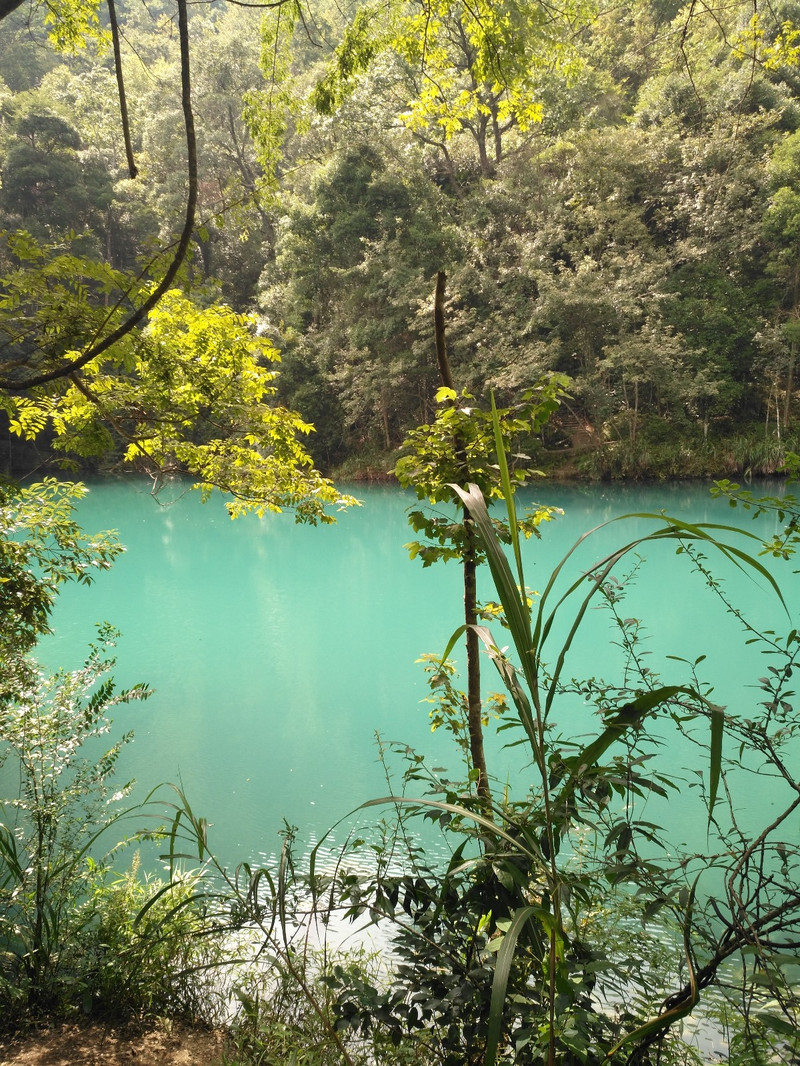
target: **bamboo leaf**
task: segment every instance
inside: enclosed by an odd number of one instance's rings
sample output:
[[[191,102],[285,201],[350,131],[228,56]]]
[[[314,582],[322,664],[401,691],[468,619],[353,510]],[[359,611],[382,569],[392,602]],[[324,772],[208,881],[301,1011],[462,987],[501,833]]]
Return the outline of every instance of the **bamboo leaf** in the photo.
[[[427,807],[444,811],[472,821],[483,828],[488,830],[493,836],[498,836],[511,846],[514,852],[521,853],[532,859],[540,858],[521,842],[520,838],[512,835],[490,819],[476,812],[457,804],[431,799],[426,797],[416,798],[400,796],[386,796],[369,800],[360,805],[356,810],[362,810],[373,806],[389,804],[401,806]],[[502,817],[502,812],[498,811],[498,816]]]
[[[495,585],[516,650],[529,683],[533,686],[533,675],[530,668],[532,646],[529,611],[523,590],[518,588],[502,546],[494,530],[483,495],[477,485],[471,484],[465,490],[456,485],[450,486],[460,498],[475,523],[480,541],[487,558]]]
[[[725,721],[723,708],[713,705],[709,705],[710,715],[710,759],[708,809],[708,822],[711,823],[721,775],[722,755],[722,745]]]
[[[475,626],[475,631],[484,645],[516,707],[519,716],[527,735],[537,762],[540,745],[530,701],[520,682],[518,673],[512,664],[505,655],[497,646],[488,628],[484,626]]]
[[[643,693],[625,705],[608,721],[605,729],[596,739],[584,748],[576,758],[582,766],[591,766],[629,729],[640,724],[645,715],[680,692],[695,698],[699,695],[695,690],[685,686],[665,686]]]
[[[552,923],[552,916],[538,905],[530,905],[517,910],[508,929],[504,934],[502,943],[498,952],[492,987],[484,1066],[495,1066],[502,1027],[503,1010],[509,978],[519,936],[525,924],[537,917],[544,916]]]
[[[514,490],[511,483],[505,446],[503,440],[500,418],[495,404],[494,393],[491,394],[491,412],[496,454],[501,477],[501,485],[508,518],[508,526],[516,564],[518,585],[523,594],[525,587],[518,529]]]

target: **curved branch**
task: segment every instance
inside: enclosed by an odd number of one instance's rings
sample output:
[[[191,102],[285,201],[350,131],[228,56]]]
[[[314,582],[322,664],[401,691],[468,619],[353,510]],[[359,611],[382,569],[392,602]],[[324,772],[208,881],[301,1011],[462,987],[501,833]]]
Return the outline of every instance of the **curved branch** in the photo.
[[[70,375],[107,350],[134,330],[158,303],[171,286],[186,257],[194,228],[198,195],[198,177],[197,146],[191,102],[191,92],[187,0],[177,0],[179,17],[179,33],[181,68],[181,92],[187,151],[188,191],[185,218],[176,251],[162,279],[150,295],[123,323],[104,338],[88,348],[78,357],[54,369],[19,382],[0,379],[0,388],[8,392],[21,392]]]

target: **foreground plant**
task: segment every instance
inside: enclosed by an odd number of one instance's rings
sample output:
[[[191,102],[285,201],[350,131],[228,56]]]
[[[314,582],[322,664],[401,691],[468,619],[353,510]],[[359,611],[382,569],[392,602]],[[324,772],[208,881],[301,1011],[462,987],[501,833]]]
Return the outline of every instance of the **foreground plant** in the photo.
[[[568,571],[588,533],[565,555],[532,603],[527,594],[510,477],[497,421],[497,455],[508,513],[511,565],[478,486],[454,487],[475,525],[477,544],[489,563],[507,629],[501,642],[484,626],[473,627],[503,682],[521,739],[525,775],[488,808],[469,789],[408,751],[407,791],[372,802],[406,812],[395,847],[410,839],[408,815],[439,826],[451,855],[443,867],[412,846],[402,867],[381,859],[371,877],[342,876],[337,891],[350,912],[390,928],[398,961],[382,984],[354,984],[341,974],[338,1008],[343,1022],[361,1032],[387,1031],[396,1040],[413,1039],[434,1061],[448,1064],[511,1062],[539,1065],[669,1061],[690,1061],[679,1034],[685,1018],[716,1006],[737,977],[739,1010],[745,1015],[739,1041],[753,1056],[769,1045],[774,1061],[789,1062],[795,1052],[798,1000],[790,969],[800,942],[800,898],[796,890],[798,847],[789,825],[800,801],[800,786],[789,757],[798,731],[790,682],[800,654],[800,640],[794,627],[783,636],[757,630],[731,601],[707,556],[751,573],[767,587],[779,613],[786,609],[776,579],[746,548],[759,540],[741,529],[647,514],[628,516],[651,526],[572,578]],[[665,684],[643,657],[641,626],[624,610],[625,559],[637,570],[643,551],[671,545],[743,627],[743,640],[771,657],[762,702],[726,710],[711,701],[711,689],[701,676],[703,657],[673,663],[676,679]],[[666,799],[679,782],[657,762],[659,744],[668,729],[680,732],[697,748],[698,819],[708,826],[708,849],[700,853],[681,851],[643,809],[647,799]],[[672,964],[666,974],[619,955],[597,914],[614,915],[626,899],[645,924],[656,921],[672,932]],[[572,660],[577,636],[595,605],[607,610],[622,654],[620,679],[585,678]],[[744,829],[739,791],[756,772],[776,794],[770,824]],[[587,740],[558,733],[554,713],[574,715],[588,703],[595,719],[580,718]]]
[[[437,413],[433,422],[409,432],[403,444],[404,453],[393,470],[401,486],[413,488],[418,500],[428,503],[428,509],[410,509],[408,523],[424,539],[407,544],[411,558],[420,558],[424,567],[440,561],[457,560],[462,568],[464,595],[464,627],[467,673],[466,715],[471,777],[477,792],[488,805],[492,804],[484,746],[479,641],[476,628],[479,616],[477,573],[484,556],[468,506],[457,495],[455,484],[475,483],[489,504],[501,498],[505,489],[494,455],[495,431],[506,454],[514,449],[514,469],[506,468],[506,480],[511,492],[543,474],[532,465],[530,457],[518,450],[520,443],[539,434],[566,395],[567,377],[560,374],[551,374],[506,409],[483,410],[470,393],[456,394],[447,351],[444,308],[446,275],[438,272],[434,304],[435,343],[441,388],[436,393]],[[540,536],[539,527],[558,513],[558,508],[537,505],[523,515],[515,515],[514,536]],[[511,531],[503,520],[495,520],[495,532],[506,544],[511,542]],[[458,516],[430,509],[443,503],[456,505]]]
[[[607,591],[609,577],[624,557],[660,540],[674,541],[731,610],[720,583],[714,584],[705,554],[708,550],[758,574],[783,600],[770,572],[734,543],[733,538],[753,536],[721,525],[700,525],[664,518],[654,532],[625,543],[558,595],[555,584],[564,563],[558,565],[532,613],[519,589],[524,586],[519,542],[514,543],[515,576],[493,532],[479,492],[472,487],[459,493],[473,512],[507,619],[519,665],[514,668],[486,630],[480,636],[505,681],[526,734],[535,765],[546,827],[538,843],[547,870],[542,898],[548,904],[545,917],[534,909],[518,910],[498,952],[485,1061],[493,1062],[502,1030],[507,974],[515,953],[515,940],[527,923],[539,924],[548,949],[545,958],[548,1043],[547,1062],[557,1061],[559,998],[569,974],[564,962],[575,924],[571,900],[576,896],[569,863],[556,861],[579,823],[586,822],[599,831],[597,876],[632,887],[648,902],[645,915],[671,908],[682,929],[687,981],[650,1020],[625,1030],[605,1051],[606,1059],[630,1052],[630,1061],[645,1061],[645,1051],[698,1006],[703,988],[715,982],[722,963],[733,955],[754,950],[769,973],[776,967],[768,960],[794,942],[800,919],[797,896],[788,873],[797,849],[780,831],[797,805],[798,788],[786,764],[782,746],[794,729],[783,690],[799,651],[796,630],[777,640],[773,633],[760,633],[739,614],[747,640],[758,640],[766,652],[780,658],[776,684],[765,684],[774,700],[762,706],[767,713],[729,714],[709,701],[696,673],[702,656],[690,668],[688,684],[666,685],[634,659],[634,641],[626,648],[636,669],[635,680],[613,688],[582,685],[581,694],[595,699],[605,727],[588,745],[554,747],[547,730],[555,703],[566,691],[564,670],[569,649],[591,603]],[[636,818],[637,799],[663,787],[651,770],[640,772],[653,722],[666,711],[673,724],[708,750],[701,797],[718,846],[707,854],[654,863],[647,855],[653,843],[669,835]],[[736,819],[731,768],[752,769],[756,752],[761,768],[789,786],[786,806],[770,824],[752,833],[743,833]],[[722,897],[698,896],[698,884],[703,870],[711,866],[723,869],[726,887]],[[547,651],[557,617],[573,596],[577,599],[565,643]],[[723,763],[723,730],[741,737],[739,757]],[[786,982],[773,975],[769,991],[791,1013],[792,994],[786,995]],[[695,724],[704,721],[711,727],[704,742],[696,733]],[[633,742],[608,763],[608,756],[632,735]],[[621,809],[608,804],[614,792],[628,801]],[[717,808],[723,787],[730,820]],[[777,875],[774,858],[784,852],[783,877]],[[718,921],[698,923],[701,909]],[[704,942],[701,950],[694,940],[698,924]],[[758,981],[750,990],[751,1004],[757,997]],[[775,735],[776,713],[784,728]],[[654,522],[659,516],[638,515]]]
[[[7,997],[33,1008],[53,1008],[65,993],[64,983],[74,979],[75,954],[92,916],[82,906],[92,849],[119,816],[113,807],[129,793],[130,783],[112,791],[117,760],[130,733],[92,757],[84,749],[110,732],[109,714],[115,707],[148,697],[149,691],[141,685],[117,693],[108,675],[114,661],[108,654],[117,634],[105,625],[80,670],[33,678],[33,664],[25,663],[26,678],[0,709],[0,762],[8,779],[20,781],[20,795],[0,801],[0,960],[0,980]]]

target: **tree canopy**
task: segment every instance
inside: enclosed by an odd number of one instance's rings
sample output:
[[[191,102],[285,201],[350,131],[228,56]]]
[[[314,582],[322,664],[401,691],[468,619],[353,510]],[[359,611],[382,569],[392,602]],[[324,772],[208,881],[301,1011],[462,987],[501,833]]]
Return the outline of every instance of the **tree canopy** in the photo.
[[[102,377],[124,369],[132,385],[151,363],[131,353],[154,329],[150,317],[166,294],[177,289],[199,310],[227,305],[231,323],[246,315],[283,361],[272,398],[317,430],[304,445],[323,469],[394,452],[412,427],[431,420],[436,383],[429,313],[435,274],[448,271],[450,349],[459,384],[480,399],[493,387],[502,402],[554,371],[572,377],[571,397],[543,441],[553,452],[587,449],[594,473],[681,472],[688,447],[696,472],[728,473],[758,454],[775,465],[793,438],[796,400],[795,138],[800,120],[793,10],[628,1],[623,10],[603,4],[464,3],[459,0],[391,0],[343,9],[324,0],[190,10],[178,1],[149,11],[78,3],[0,10],[4,52],[0,67],[0,226],[3,230],[0,386],[17,429],[20,404],[52,406]],[[106,420],[102,436],[121,456],[130,443]],[[64,438],[87,453],[74,428]],[[96,435],[104,415],[84,420]]]

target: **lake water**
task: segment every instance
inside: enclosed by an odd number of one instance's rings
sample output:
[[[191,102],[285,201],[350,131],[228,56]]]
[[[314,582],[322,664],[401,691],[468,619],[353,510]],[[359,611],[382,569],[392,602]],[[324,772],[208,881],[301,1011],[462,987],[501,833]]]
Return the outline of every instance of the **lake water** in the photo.
[[[434,764],[458,768],[458,757],[444,731],[430,732],[424,672],[415,662],[423,652],[442,653],[461,616],[460,572],[454,563],[424,569],[403,550],[411,535],[405,515],[414,498],[393,488],[349,486],[364,505],[340,516],[336,527],[297,527],[289,515],[229,520],[219,497],[202,506],[197,494],[174,485],[155,501],[146,482],[94,483],[78,514],[86,530],[116,529],[127,550],[110,573],[101,575],[92,588],[67,587],[53,615],[56,636],[42,648],[49,667],[78,665],[96,622],[108,620],[122,631],[115,677],[122,686],[145,680],[156,692],[148,702],[118,709],[118,728],[135,730],[135,740],[124,753],[119,775],[137,778],[140,794],[159,782],[180,782],[195,809],[211,821],[210,844],[225,862],[254,861],[277,852],[284,818],[311,842],[361,802],[389,791],[374,737],[407,743],[429,755]],[[703,581],[668,544],[651,551],[627,597],[625,612],[646,621],[652,666],[665,665],[664,682],[685,681],[685,674],[664,656],[709,657],[705,677],[714,681],[716,701],[741,710],[761,698],[753,682],[765,668],[756,653],[745,650],[739,623],[705,592]],[[545,527],[542,540],[525,544],[526,584],[541,589],[551,568],[585,530],[627,511],[649,511],[752,527],[750,518],[710,499],[707,486],[565,487],[544,484],[535,498],[563,508],[566,515]],[[594,610],[575,649],[570,674],[614,676],[617,657],[607,613]],[[741,608],[759,624],[788,631],[785,615],[765,583],[720,565]],[[569,574],[576,577],[610,549],[648,526],[641,518],[622,528],[616,523],[584,545]],[[671,800],[667,816],[684,838],[703,831],[703,816],[686,789]],[[501,780],[520,780],[520,755],[490,738],[489,766]],[[581,735],[591,724],[580,706],[566,703],[556,716],[562,730]],[[690,745],[669,742],[670,765],[688,771],[699,756]],[[500,688],[487,661],[484,674],[488,688]],[[796,604],[797,580],[785,593]]]

